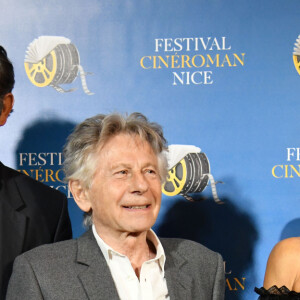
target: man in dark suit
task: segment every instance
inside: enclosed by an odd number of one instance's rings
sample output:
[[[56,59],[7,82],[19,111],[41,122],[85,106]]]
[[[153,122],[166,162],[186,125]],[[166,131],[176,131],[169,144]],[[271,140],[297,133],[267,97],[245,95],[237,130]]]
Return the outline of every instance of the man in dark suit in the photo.
[[[223,261],[220,255],[195,242],[179,239],[159,239],[151,228],[156,221],[161,204],[161,185],[167,174],[167,162],[164,154],[166,143],[159,125],[148,121],[146,117],[139,113],[134,113],[126,117],[116,114],[95,116],[78,125],[68,139],[64,152],[66,177],[77,205],[85,212],[84,224],[91,227],[84,235],[77,239],[36,248],[16,258],[6,300],[48,299],[141,300],[205,299],[220,300],[224,299],[225,282]]]
[[[8,282],[12,271],[13,260],[22,253],[40,245],[64,240],[72,238],[72,233],[70,221],[67,208],[67,199],[63,194],[31,178],[5,166],[0,161],[0,299],[5,299]],[[0,45],[0,126],[3,126],[12,110],[14,102],[14,97],[12,91],[14,84],[14,74],[13,67],[7,56],[6,51]]]

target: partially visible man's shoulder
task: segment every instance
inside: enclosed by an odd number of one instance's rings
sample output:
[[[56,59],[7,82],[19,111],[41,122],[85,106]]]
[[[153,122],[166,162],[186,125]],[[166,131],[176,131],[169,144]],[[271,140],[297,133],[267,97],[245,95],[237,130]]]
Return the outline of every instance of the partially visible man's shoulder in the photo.
[[[44,197],[51,198],[60,200],[65,197],[65,195],[59,191],[58,191],[43,183],[38,181],[31,177],[20,172],[16,170],[1,164],[2,174],[2,175],[7,183],[11,182],[15,182],[17,185],[19,189],[27,194],[31,194],[33,196],[40,197],[42,193]]]
[[[33,178],[18,171],[7,167],[5,168],[8,168],[8,172],[18,181],[16,182],[23,182],[30,185],[34,185],[37,188],[43,189],[48,191],[52,191],[53,193],[57,193],[61,194],[60,192],[53,189],[47,185],[41,182],[36,180]]]
[[[191,259],[195,258],[199,259],[200,254],[203,259],[207,259],[212,258],[217,259],[217,257],[221,255],[220,254],[209,249],[203,245],[199,243],[189,240],[174,238],[160,238],[161,244],[162,242],[163,248],[167,251],[175,251],[176,253],[181,255],[185,257],[189,257]]]

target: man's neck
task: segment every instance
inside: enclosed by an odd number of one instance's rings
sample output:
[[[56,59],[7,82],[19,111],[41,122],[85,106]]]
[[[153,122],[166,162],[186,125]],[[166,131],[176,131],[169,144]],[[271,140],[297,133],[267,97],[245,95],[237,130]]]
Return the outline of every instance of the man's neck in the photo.
[[[144,262],[149,260],[155,257],[156,253],[156,249],[152,242],[147,239],[148,230],[144,232],[138,233],[121,233],[117,235],[110,235],[104,234],[100,231],[96,230],[101,239],[115,251],[128,257],[133,268],[138,278],[139,276],[141,267]]]

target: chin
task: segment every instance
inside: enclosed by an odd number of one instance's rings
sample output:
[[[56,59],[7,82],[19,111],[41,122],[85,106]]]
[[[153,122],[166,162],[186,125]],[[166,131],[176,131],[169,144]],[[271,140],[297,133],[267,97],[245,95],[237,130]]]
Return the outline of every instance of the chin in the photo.
[[[136,226],[132,226],[130,232],[135,233],[141,233],[146,232],[150,230],[153,224],[151,222],[151,226],[150,224],[148,224],[137,226],[137,224],[134,225]]]

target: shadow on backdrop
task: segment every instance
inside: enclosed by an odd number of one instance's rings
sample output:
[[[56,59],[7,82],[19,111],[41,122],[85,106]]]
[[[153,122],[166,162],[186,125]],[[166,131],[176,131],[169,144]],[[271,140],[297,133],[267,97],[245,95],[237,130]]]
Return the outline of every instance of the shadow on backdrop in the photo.
[[[198,194],[192,197],[198,202],[189,202],[180,197],[176,197],[174,203],[167,211],[161,224],[156,229],[158,236],[165,237],[174,237],[187,239],[199,242],[212,250],[221,253],[226,264],[225,270],[226,274],[226,294],[225,299],[232,299],[234,300],[243,299],[243,288],[239,285],[238,281],[249,290],[253,290],[253,286],[247,286],[247,278],[243,280],[245,277],[245,272],[251,268],[253,264],[253,254],[255,243],[258,238],[258,233],[250,215],[239,210],[230,199],[223,199],[224,205],[216,204],[212,198],[204,201]]]
[[[286,224],[281,233],[280,240],[281,240],[292,237],[299,237],[300,235],[300,218],[299,218],[292,220]]]
[[[39,181],[61,191],[67,195],[68,199],[68,207],[71,220],[74,238],[80,235],[84,232],[82,225],[82,213],[75,203],[68,189],[67,185],[63,182],[62,161],[61,153],[67,137],[72,131],[75,126],[74,123],[55,118],[37,120],[24,130],[22,137],[17,146],[15,152],[15,168]]]

